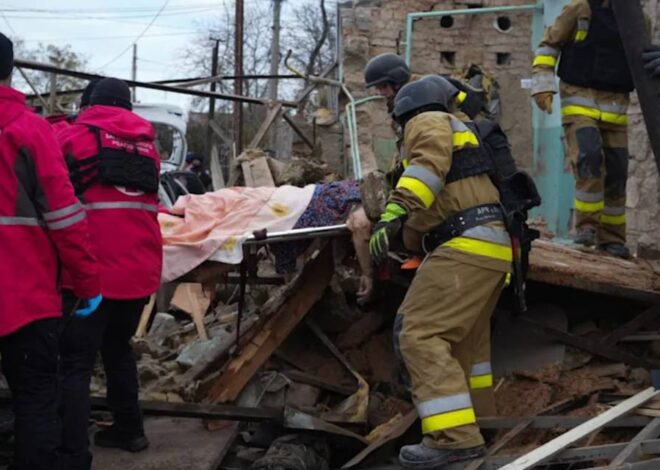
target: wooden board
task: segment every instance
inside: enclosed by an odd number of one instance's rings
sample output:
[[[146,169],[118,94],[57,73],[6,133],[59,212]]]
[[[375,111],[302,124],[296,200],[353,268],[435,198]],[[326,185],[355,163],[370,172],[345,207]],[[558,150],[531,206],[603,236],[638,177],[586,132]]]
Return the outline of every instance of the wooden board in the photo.
[[[623,260],[603,254],[595,250],[582,249],[545,240],[535,240],[530,255],[530,265],[528,279],[549,284],[580,289],[598,293],[613,295],[649,302],[660,302],[660,262],[644,260]]]
[[[334,267],[331,244],[326,244],[316,257],[307,263],[296,284],[296,289],[276,313],[263,324],[249,342],[245,345],[237,356],[231,360],[213,386],[209,394],[210,401],[214,403],[223,403],[234,401],[252,377],[282,343],[304,317],[312,306],[319,300],[330,281],[334,272]]]

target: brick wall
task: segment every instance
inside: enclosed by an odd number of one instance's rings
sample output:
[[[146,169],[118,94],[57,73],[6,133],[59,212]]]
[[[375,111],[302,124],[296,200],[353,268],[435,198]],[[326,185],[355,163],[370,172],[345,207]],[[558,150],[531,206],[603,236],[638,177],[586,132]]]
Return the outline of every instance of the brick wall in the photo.
[[[531,13],[502,14],[500,24],[507,30],[495,27],[498,16],[494,14],[462,16],[419,20],[414,24],[412,67],[414,74],[448,73],[455,69],[461,69],[470,63],[477,63],[496,76],[502,88],[503,126],[510,136],[516,157],[522,167],[528,168],[531,164],[531,113],[529,93],[521,92],[520,79],[529,76],[531,57]],[[344,3],[341,11],[344,39],[344,55],[345,77],[350,88],[358,97],[368,94],[363,87],[362,69],[369,58],[384,52],[404,53],[405,24],[406,14],[413,11],[428,11],[467,8],[468,2],[427,0],[365,0]],[[386,165],[388,147],[386,141],[393,138],[383,103],[376,103],[359,110],[360,139],[365,169]],[[530,0],[470,0],[477,7],[506,5],[529,4]]]
[[[480,64],[497,78],[500,84],[503,115],[502,126],[511,140],[514,154],[521,168],[530,170],[532,149],[531,108],[529,93],[521,89],[520,80],[531,76],[532,52],[536,45],[531,44],[531,13],[512,13],[503,15],[510,21],[510,27],[504,32],[500,26],[505,25],[505,19],[496,27],[498,15],[453,16],[452,20],[426,19],[415,22],[412,61],[413,73],[445,73],[473,62]],[[384,52],[404,53],[405,19],[408,12],[467,8],[469,4],[479,7],[526,4],[534,3],[529,0],[358,0],[351,2],[343,2],[340,6],[344,47],[343,62],[346,82],[356,97],[368,96],[369,92],[364,89],[362,71],[369,58]],[[628,188],[628,231],[632,247],[643,245],[660,249],[660,184],[638,105],[634,96],[630,112],[630,176]],[[385,169],[391,160],[393,132],[383,103],[377,102],[360,107],[358,113],[360,147],[364,173],[377,168]],[[645,0],[645,7],[656,25],[659,0]],[[656,43],[660,43],[658,28],[654,28]]]

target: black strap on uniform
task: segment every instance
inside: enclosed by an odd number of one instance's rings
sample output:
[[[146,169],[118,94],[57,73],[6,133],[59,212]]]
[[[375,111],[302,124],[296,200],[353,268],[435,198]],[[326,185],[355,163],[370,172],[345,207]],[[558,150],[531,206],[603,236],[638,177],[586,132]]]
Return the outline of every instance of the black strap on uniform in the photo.
[[[461,235],[469,229],[495,221],[505,222],[503,212],[499,204],[486,204],[473,207],[460,212],[449,217],[440,225],[431,230],[425,234],[422,240],[422,246],[425,253],[429,253],[439,246],[452,239]]]

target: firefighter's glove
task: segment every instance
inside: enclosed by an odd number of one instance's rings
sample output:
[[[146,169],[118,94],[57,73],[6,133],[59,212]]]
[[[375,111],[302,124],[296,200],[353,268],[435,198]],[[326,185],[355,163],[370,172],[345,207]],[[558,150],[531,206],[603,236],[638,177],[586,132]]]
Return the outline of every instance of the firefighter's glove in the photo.
[[[550,114],[552,113],[553,92],[542,92],[534,95],[533,97],[539,109]]]
[[[644,68],[653,76],[660,76],[660,46],[653,45],[642,53],[642,60],[644,64]]]
[[[92,298],[87,299],[83,299],[79,308],[75,310],[75,316],[81,318],[85,318],[89,316],[97,310],[103,298],[101,294],[100,294]]]
[[[374,227],[369,244],[369,251],[375,265],[380,266],[387,260],[387,256],[391,242],[398,234],[401,230],[406,213],[405,209],[395,203],[388,203],[386,208],[379,221]]]

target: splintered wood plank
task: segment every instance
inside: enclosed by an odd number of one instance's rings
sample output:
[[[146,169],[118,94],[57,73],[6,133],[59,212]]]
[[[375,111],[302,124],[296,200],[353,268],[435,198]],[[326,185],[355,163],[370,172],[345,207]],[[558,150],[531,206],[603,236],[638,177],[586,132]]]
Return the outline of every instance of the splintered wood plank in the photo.
[[[655,418],[634,437],[628,444],[611,462],[607,468],[613,470],[626,463],[638,460],[642,454],[641,444],[645,441],[656,438],[660,433],[660,418]]]
[[[255,135],[253,139],[248,146],[248,148],[255,148],[259,147],[262,141],[282,110],[283,106],[282,103],[276,103],[271,108],[266,118],[263,122]]]
[[[314,304],[319,300],[330,281],[334,272],[334,267],[331,244],[326,244],[313,260],[308,261],[297,281],[295,289],[283,304],[260,328],[257,334],[253,336],[249,342],[245,344],[238,355],[229,362],[209,392],[209,400],[213,403],[224,403],[234,401],[256,372],[270,357],[305,316]]]
[[[657,274],[658,262],[645,260],[624,260],[605,255],[595,250],[584,249],[560,244],[546,240],[534,240],[530,254],[530,266],[528,277],[531,280],[560,286],[569,287],[605,294],[652,302],[660,301],[660,278]]]
[[[209,339],[204,326],[203,319],[209,307],[211,300],[205,295],[201,284],[187,283],[182,283],[177,287],[171,305],[189,314],[195,325],[200,339],[204,341]]]
[[[547,460],[581,439],[594,432],[600,429],[617,418],[627,415],[641,405],[655,397],[660,393],[652,388],[648,388],[598,416],[576,427],[517,459],[513,462],[503,467],[502,470],[528,470]]]
[[[138,338],[143,337],[146,333],[147,326],[156,301],[156,294],[152,294],[148,302],[145,306],[141,315],[139,323],[134,336]]]

